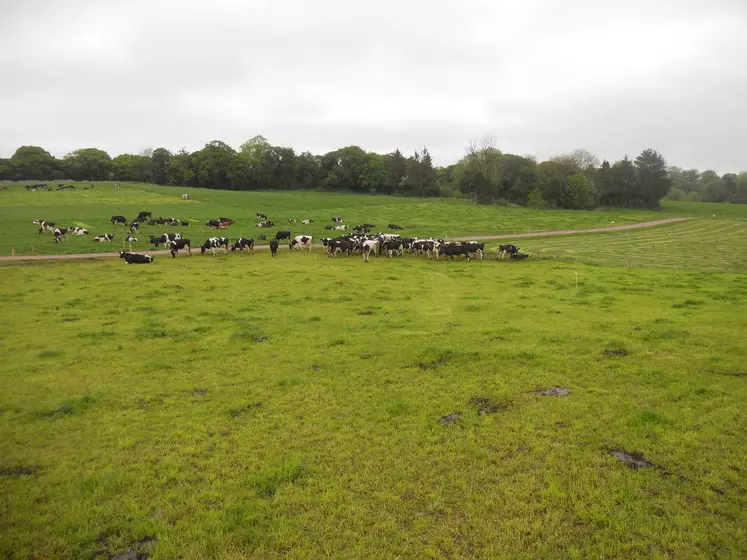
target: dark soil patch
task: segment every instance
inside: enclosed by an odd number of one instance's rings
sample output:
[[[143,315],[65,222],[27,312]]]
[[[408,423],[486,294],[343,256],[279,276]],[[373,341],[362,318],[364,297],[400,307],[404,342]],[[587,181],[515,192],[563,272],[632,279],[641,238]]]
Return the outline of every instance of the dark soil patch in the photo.
[[[460,420],[461,416],[459,413],[454,413],[441,417],[438,422],[445,425],[448,425],[456,423]]]
[[[131,550],[110,557],[110,560],[143,560],[147,559],[152,551],[153,544],[157,541],[152,537],[147,537],[136,542]]]
[[[469,403],[477,408],[479,415],[492,414],[499,412],[506,409],[508,405],[501,403],[497,403],[486,397],[473,396]]]
[[[374,314],[372,311],[362,311],[358,313],[358,315],[363,316],[370,316]]]
[[[604,355],[608,357],[623,357],[628,355],[629,351],[623,348],[608,348],[604,350]]]
[[[35,474],[41,470],[40,466],[30,465],[22,465],[15,467],[6,467],[0,468],[0,476],[13,477],[30,476]]]
[[[368,360],[373,358],[374,356],[371,354],[363,354],[365,355],[361,355],[360,358],[362,360]]]
[[[500,336],[494,336],[490,338],[489,341],[501,341],[505,340],[504,337]]]
[[[570,390],[567,388],[557,387],[553,387],[548,389],[540,390],[535,391],[536,394],[546,396],[566,396],[570,395]]]
[[[194,392],[196,395],[203,396],[207,394],[209,390],[205,389],[195,389]]]
[[[322,367],[318,365],[313,365],[312,368],[315,372],[318,372],[322,370]]]
[[[448,364],[448,360],[444,358],[445,359],[441,359],[428,362],[418,362],[405,367],[411,368],[418,367],[423,371],[434,369],[439,366]]]
[[[747,376],[747,373],[743,372],[714,372],[716,375],[734,377],[739,378],[743,378]]]
[[[648,461],[639,453],[629,453],[623,450],[611,450],[608,452],[620,461],[625,463],[635,470],[642,468],[660,468],[656,465]]]
[[[260,343],[264,342],[268,340],[268,337],[264,336],[260,336],[262,337],[256,337],[252,340],[254,340],[254,342]]]
[[[237,418],[245,413],[257,408],[262,408],[262,402],[257,402],[252,404],[249,404],[243,407],[231,409],[229,413],[232,418]]]

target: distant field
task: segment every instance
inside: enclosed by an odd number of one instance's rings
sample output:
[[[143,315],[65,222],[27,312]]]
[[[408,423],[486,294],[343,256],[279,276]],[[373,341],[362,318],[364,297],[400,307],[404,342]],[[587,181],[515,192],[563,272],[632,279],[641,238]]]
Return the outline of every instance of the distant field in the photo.
[[[747,368],[747,276],[599,267],[541,260],[518,263],[429,261],[422,259],[328,259],[317,253],[160,259],[150,266],[126,266],[119,260],[2,264],[0,371],[0,558],[104,558],[127,551],[152,552],[152,558],[671,558],[747,556],[745,372]],[[611,449],[643,454],[655,467],[633,470],[610,454]],[[558,386],[570,389],[570,396],[540,396],[533,391]]]
[[[386,232],[388,223],[403,225],[405,235],[454,237],[612,226],[671,217],[676,213],[617,209],[601,211],[541,211],[532,209],[479,206],[463,201],[299,192],[236,192],[136,184],[124,184],[116,190],[108,183],[97,183],[94,189],[83,190],[84,183],[75,190],[27,193],[20,185],[0,193],[0,255],[9,255],[14,248],[17,254],[48,254],[108,251],[122,248],[123,226],[112,227],[109,220],[112,215],[124,215],[131,220],[142,210],[152,211],[155,216],[171,216],[189,220],[194,224],[187,228],[144,227],[133,250],[149,249],[148,234],[178,231],[199,242],[216,233],[203,226],[205,221],[226,215],[238,223],[225,231],[229,237],[247,236],[255,238],[261,233],[273,235],[280,229],[290,229],[295,233],[307,233],[317,238],[332,235],[324,229],[332,216],[341,216],[351,225],[367,222]],[[40,236],[31,221],[41,218],[62,225],[78,225],[89,229],[92,236],[72,238],[69,242],[57,245],[50,234]],[[113,245],[92,243],[93,235],[116,232],[120,234]],[[268,230],[256,229],[258,211],[265,212],[277,226]],[[300,223],[305,218],[315,218],[316,224],[304,227]],[[183,201],[180,195],[187,191],[193,200]],[[293,217],[299,224],[289,226],[287,219]],[[684,214],[678,208],[676,215]]]
[[[747,272],[747,220],[724,220],[702,219],[668,225],[636,230],[544,238],[517,239],[514,243],[524,251],[543,257],[553,257],[571,261],[611,266],[689,269],[711,272]]]

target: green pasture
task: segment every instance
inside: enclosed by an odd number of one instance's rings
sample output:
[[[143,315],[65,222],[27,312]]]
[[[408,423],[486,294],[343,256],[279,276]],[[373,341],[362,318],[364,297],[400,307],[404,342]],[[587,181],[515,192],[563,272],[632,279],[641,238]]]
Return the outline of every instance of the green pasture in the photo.
[[[118,259],[21,263],[1,265],[0,382],[0,556],[7,558],[105,558],[128,552],[156,558],[744,558],[747,554],[746,402],[747,398],[747,276],[736,274],[598,266],[541,258],[520,262],[437,262],[415,257],[363,260],[284,251],[274,259],[267,254],[157,258],[152,265],[128,266]],[[588,251],[603,251],[617,236],[580,236]],[[611,455],[614,450],[642,456],[650,465],[636,470]],[[535,392],[557,386],[571,390],[568,396],[542,396]],[[533,239],[539,253],[563,240]]]
[[[688,207],[680,204],[673,212],[614,209],[591,211],[538,210],[495,206],[476,206],[467,201],[439,199],[420,199],[307,192],[238,192],[124,183],[116,190],[111,183],[96,183],[93,189],[84,189],[89,183],[78,183],[76,190],[26,192],[22,185],[14,185],[0,192],[0,255],[42,254],[105,252],[121,249],[126,230],[123,226],[111,226],[111,215],[123,215],[132,220],[141,210],[153,212],[153,216],[174,217],[193,223],[188,227],[143,226],[137,242],[131,245],[133,251],[149,249],[148,236],[176,230],[199,244],[216,233],[203,225],[207,220],[228,217],[238,222],[223,233],[233,239],[240,236],[256,238],[261,232],[273,237],[278,230],[289,229],[295,234],[307,233],[317,238],[340,234],[323,230],[333,216],[343,216],[347,224],[372,223],[385,232],[390,222],[404,227],[403,235],[454,237],[602,227],[687,215]],[[64,226],[77,225],[89,229],[90,236],[73,237],[66,243],[56,244],[51,234],[40,235],[31,221],[42,219]],[[265,212],[277,226],[269,229],[257,229],[256,212]],[[91,238],[104,233],[118,233],[113,244],[97,244]],[[305,227],[299,222],[310,217],[317,221]],[[181,193],[190,193],[191,201],[182,200]],[[299,223],[289,226],[288,218],[295,218]],[[747,208],[740,209],[747,218]]]

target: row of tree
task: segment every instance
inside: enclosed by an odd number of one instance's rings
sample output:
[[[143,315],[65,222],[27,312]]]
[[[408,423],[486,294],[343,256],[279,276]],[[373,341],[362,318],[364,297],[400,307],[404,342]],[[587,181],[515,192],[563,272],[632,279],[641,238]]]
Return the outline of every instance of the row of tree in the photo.
[[[220,141],[210,142],[201,150],[190,153],[185,150],[173,153],[164,148],[142,150],[140,154],[122,154],[112,159],[106,152],[93,148],[76,150],[59,160],[37,146],[23,146],[9,159],[0,159],[0,180],[51,180],[58,179],[136,181],[162,184],[236,190],[282,190],[319,189],[348,192],[424,197],[467,197],[480,204],[509,204],[577,209],[604,206],[655,208],[663,197],[684,200],[747,202],[747,174],[718,176],[715,172],[667,168],[665,159],[655,150],[645,150],[634,160],[625,158],[612,164],[598,161],[589,151],[581,150],[538,163],[535,159],[501,152],[490,137],[470,143],[463,158],[448,167],[435,167],[427,147],[407,157],[398,150],[382,156],[351,145],[319,156],[306,152],[298,154],[291,148],[271,145],[264,137],[258,136],[241,145],[238,151]]]

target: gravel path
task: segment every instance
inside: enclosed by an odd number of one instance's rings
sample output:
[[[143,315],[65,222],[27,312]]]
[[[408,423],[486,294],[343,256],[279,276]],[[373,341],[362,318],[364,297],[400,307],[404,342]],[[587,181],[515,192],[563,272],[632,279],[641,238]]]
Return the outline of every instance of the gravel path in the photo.
[[[555,236],[628,230],[643,228],[685,221],[694,218],[679,217],[618,226],[588,229],[564,230],[511,234],[449,238],[449,241],[494,240]],[[41,260],[80,259],[89,259],[119,257],[119,252],[106,252],[104,253],[90,253],[47,255],[32,255],[0,256],[0,261]],[[151,255],[169,255],[169,251],[161,250],[146,252]],[[256,250],[267,250],[269,245],[256,245]]]

